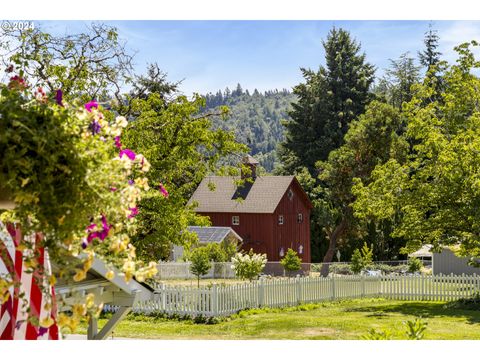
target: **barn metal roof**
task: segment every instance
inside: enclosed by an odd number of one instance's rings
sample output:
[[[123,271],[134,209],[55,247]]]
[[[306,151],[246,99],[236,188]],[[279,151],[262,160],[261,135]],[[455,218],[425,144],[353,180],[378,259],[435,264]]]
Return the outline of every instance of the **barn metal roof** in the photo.
[[[242,241],[241,237],[230,227],[207,227],[193,226],[189,226],[187,229],[192,232],[196,233],[198,237],[200,243],[220,243],[225,240],[229,236],[234,236],[237,240]]]
[[[258,176],[253,183],[247,182],[240,188],[235,185],[234,181],[239,179],[237,178],[224,176],[209,176],[204,178],[194,193],[189,201],[190,205],[194,200],[199,204],[195,211],[202,212],[225,212],[248,213],[273,213],[287,190],[294,179],[294,176]],[[209,190],[209,183],[213,183],[215,187],[215,191]]]

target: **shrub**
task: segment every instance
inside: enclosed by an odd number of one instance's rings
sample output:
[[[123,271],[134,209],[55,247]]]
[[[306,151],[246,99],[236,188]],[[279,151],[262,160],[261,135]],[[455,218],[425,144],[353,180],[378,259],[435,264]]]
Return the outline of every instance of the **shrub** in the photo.
[[[420,271],[423,266],[423,264],[421,260],[415,257],[410,257],[408,260],[408,271],[412,273],[414,273]]]
[[[284,268],[287,272],[297,271],[301,269],[301,260],[297,255],[297,254],[294,250],[289,248],[287,251],[286,255],[284,257],[280,262]]]
[[[207,274],[211,267],[211,262],[209,256],[208,249],[205,247],[200,247],[195,249],[191,252],[190,259],[191,263],[190,268],[191,273],[197,276],[197,282],[198,288],[200,285],[200,277]]]
[[[363,339],[368,340],[389,340],[392,338],[391,334],[388,330],[382,331],[377,331],[374,329],[370,329],[367,335],[362,336]]]
[[[373,264],[373,243],[371,248],[369,248],[365,241],[363,246],[360,250],[356,249],[353,254],[351,260],[351,269],[354,274],[358,274],[369,265]]]
[[[355,249],[351,259],[351,264],[350,266],[351,270],[354,274],[358,274],[359,273],[363,270],[364,266],[363,263],[363,259],[359,249]]]
[[[265,266],[267,259],[266,254],[257,254],[253,252],[252,248],[248,254],[237,253],[231,260],[233,261],[232,268],[235,272],[236,276],[237,277],[243,280],[247,279],[251,281],[259,276]]]
[[[406,330],[407,338],[410,340],[422,340],[424,337],[424,333],[427,328],[428,323],[424,321],[420,318],[416,318],[416,319],[412,321],[410,320],[403,323],[407,326],[407,332]]]

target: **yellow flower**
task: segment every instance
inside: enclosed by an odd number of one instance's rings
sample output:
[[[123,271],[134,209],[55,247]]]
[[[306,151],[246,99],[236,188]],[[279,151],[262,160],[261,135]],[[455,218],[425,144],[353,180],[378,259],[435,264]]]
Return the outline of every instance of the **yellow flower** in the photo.
[[[57,324],[58,324],[60,328],[67,327],[69,326],[70,321],[70,317],[63,313],[61,313],[58,315]]]
[[[56,279],[55,275],[52,274],[49,278],[49,284],[50,286],[54,286],[56,283]]]
[[[74,277],[73,278],[74,281],[80,281],[86,278],[86,272],[84,270],[76,269],[76,273]]]
[[[72,307],[72,311],[74,316],[77,317],[82,317],[82,316],[86,315],[86,308],[85,304],[74,304]]]
[[[130,272],[126,272],[124,277],[126,282],[129,283],[133,276],[134,275]]]
[[[94,305],[94,294],[90,293],[86,296],[86,304],[87,308],[92,308]]]
[[[45,328],[49,328],[50,326],[54,324],[54,320],[49,316],[44,318],[40,321],[40,326]]]
[[[112,280],[113,279],[115,275],[113,271],[111,270],[110,270],[106,273],[105,277],[109,280]]]

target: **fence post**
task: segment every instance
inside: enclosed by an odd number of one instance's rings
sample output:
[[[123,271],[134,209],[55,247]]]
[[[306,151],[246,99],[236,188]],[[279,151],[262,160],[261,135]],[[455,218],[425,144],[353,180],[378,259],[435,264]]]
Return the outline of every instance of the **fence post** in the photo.
[[[166,311],[166,285],[162,283],[161,286],[161,299],[162,311]]]
[[[217,284],[213,284],[213,285],[210,291],[211,297],[210,295],[211,301],[211,306],[212,316],[218,316],[218,293]]]
[[[335,280],[333,274],[332,275],[331,279],[332,293],[332,300],[335,300]]]
[[[365,296],[365,277],[362,273],[361,278],[362,294],[362,298],[366,297]]]
[[[301,276],[297,275],[296,280],[296,296],[297,304],[300,304],[302,301],[302,290],[301,286],[302,286],[300,277]]]
[[[265,291],[264,287],[265,287],[263,278],[260,278],[258,282],[257,281],[258,291],[258,307],[260,308],[264,306],[264,291]]]

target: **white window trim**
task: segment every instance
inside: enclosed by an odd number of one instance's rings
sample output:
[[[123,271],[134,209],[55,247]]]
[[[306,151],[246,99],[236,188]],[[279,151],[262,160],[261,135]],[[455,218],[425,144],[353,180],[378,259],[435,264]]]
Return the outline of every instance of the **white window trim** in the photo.
[[[284,217],[283,215],[279,215],[278,218],[278,223],[279,225],[283,225],[284,223]]]
[[[297,213],[297,223],[303,223],[303,213]]]
[[[240,217],[238,216],[232,216],[232,225],[240,225]]]

